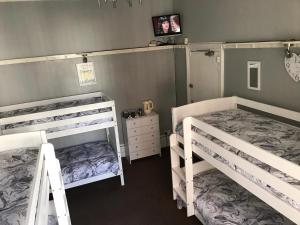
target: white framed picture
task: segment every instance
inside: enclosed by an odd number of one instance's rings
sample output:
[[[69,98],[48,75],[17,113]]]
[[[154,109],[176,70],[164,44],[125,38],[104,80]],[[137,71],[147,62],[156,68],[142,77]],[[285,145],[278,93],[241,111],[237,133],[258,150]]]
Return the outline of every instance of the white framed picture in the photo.
[[[79,81],[80,86],[84,86],[97,84],[96,83],[96,77],[95,75],[94,64],[91,62],[87,63],[84,63],[76,64],[77,68],[77,70]]]
[[[255,90],[261,90],[261,62],[257,61],[248,61],[247,64],[247,85],[248,89]]]

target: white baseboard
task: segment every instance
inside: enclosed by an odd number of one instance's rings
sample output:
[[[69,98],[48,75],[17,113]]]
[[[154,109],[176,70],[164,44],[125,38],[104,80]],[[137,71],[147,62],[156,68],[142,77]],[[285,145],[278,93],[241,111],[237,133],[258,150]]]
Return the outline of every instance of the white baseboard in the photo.
[[[169,137],[165,135],[161,135],[160,137],[161,147],[162,148],[168,147],[169,145]],[[125,152],[125,148],[126,148],[125,144],[121,144],[120,147],[122,157],[125,157],[126,156]]]

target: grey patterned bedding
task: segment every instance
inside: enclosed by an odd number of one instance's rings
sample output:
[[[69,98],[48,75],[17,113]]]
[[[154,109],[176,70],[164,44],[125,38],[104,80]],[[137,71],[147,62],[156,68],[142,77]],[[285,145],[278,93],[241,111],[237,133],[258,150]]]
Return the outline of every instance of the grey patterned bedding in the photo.
[[[206,225],[284,225],[289,225],[294,224],[272,208],[236,183],[219,171],[214,169],[194,176],[194,202],[195,208],[203,218]],[[185,189],[185,183],[181,182],[182,189]]]
[[[23,225],[25,222],[30,195],[30,188],[33,182],[34,175],[36,167],[37,158],[38,154],[38,149],[26,148],[28,149],[19,149],[2,152],[0,154],[0,225]]]
[[[196,118],[230,134],[283,158],[300,165],[300,128],[295,127],[263,116],[239,109],[232,110],[222,111],[207,114],[196,117]],[[262,168],[281,179],[294,185],[300,189],[300,181],[297,180],[277,170],[246,154],[194,127],[192,129],[202,136],[204,136],[229,151],[236,154]],[[199,146],[201,146],[204,151],[226,164],[231,168],[237,171],[249,179],[272,193],[293,206],[300,211],[300,202],[296,202],[263,182],[244,171],[236,165],[230,164],[226,160],[194,140],[193,143]],[[183,135],[182,123],[177,126],[176,130],[178,134]]]
[[[48,225],[58,225],[57,217],[53,215],[49,215],[48,218]]]
[[[75,183],[74,182],[108,173],[118,174],[119,168],[118,160],[117,156],[115,152],[110,144],[104,141],[99,141],[95,142],[92,142],[70,147],[56,150],[56,156],[60,161],[63,179],[65,184]]]
[[[93,98],[69,101],[34,107],[16,110],[5,112],[0,112],[0,118],[6,118],[30,114],[62,109],[67,108],[86,105],[91,104],[99,103],[107,101],[107,98],[100,96],[102,97],[95,97]],[[105,108],[103,109],[90,110],[82,112],[74,113],[59,116],[49,117],[41,119],[27,121],[17,122],[19,123],[6,124],[0,128],[4,130],[22,127],[27,126],[40,124],[50,122],[63,120],[95,114],[100,113],[107,112],[111,111],[111,108]],[[76,128],[86,126],[92,125],[99,124],[113,120],[113,118],[109,119],[103,119],[82,123],[78,123],[70,125],[52,128],[47,129],[46,133],[51,133],[68,129]]]

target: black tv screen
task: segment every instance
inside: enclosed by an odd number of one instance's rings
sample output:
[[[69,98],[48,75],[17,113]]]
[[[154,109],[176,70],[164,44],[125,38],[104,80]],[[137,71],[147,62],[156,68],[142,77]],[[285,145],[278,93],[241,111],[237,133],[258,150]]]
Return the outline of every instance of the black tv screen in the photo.
[[[182,30],[180,20],[180,15],[178,14],[173,14],[171,15],[167,15],[152,17],[152,19],[154,31],[155,36],[160,36],[177,35],[182,34]]]

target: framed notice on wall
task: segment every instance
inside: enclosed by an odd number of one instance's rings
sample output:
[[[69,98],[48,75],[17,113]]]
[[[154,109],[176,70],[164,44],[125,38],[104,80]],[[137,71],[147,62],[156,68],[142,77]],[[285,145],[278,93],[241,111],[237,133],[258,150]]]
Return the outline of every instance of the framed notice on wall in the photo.
[[[96,78],[95,73],[94,66],[92,62],[88,62],[90,63],[81,63],[76,65],[77,67],[77,69],[79,81],[80,86],[84,86],[97,84],[96,83]]]

